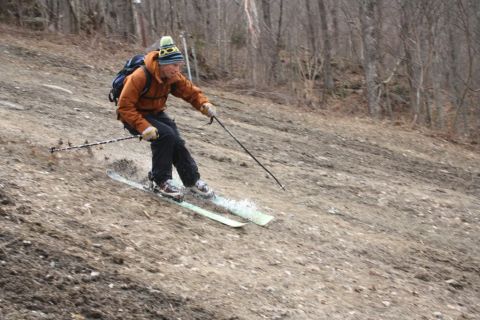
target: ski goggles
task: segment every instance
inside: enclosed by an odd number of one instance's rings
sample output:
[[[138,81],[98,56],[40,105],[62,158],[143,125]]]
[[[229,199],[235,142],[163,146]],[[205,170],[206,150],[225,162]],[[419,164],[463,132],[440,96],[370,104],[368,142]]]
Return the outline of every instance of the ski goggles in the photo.
[[[159,50],[159,57],[163,57],[172,53],[180,52],[180,50],[175,46],[171,46],[173,47],[164,48]]]

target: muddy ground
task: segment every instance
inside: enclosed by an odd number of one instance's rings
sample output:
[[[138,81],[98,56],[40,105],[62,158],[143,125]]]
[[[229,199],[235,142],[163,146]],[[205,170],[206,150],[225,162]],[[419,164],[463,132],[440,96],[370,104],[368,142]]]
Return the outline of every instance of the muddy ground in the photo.
[[[286,185],[288,192],[282,192],[218,125],[206,126],[206,119],[181,100],[169,98],[169,114],[174,117],[200,167],[203,178],[220,193],[234,199],[250,199],[262,210],[277,218],[265,228],[250,224],[242,229],[232,229],[110,180],[105,174],[105,169],[127,163],[130,173],[143,178],[150,167],[148,142],[127,141],[80,151],[49,154],[49,146],[74,144],[127,136],[106,97],[113,74],[134,51],[109,49],[100,43],[25,33],[2,26],[0,37],[0,319],[420,319],[480,319],[480,152],[472,146],[452,143],[414,131],[366,120],[326,116],[252,97],[222,91],[212,86],[203,86],[228,128]]]

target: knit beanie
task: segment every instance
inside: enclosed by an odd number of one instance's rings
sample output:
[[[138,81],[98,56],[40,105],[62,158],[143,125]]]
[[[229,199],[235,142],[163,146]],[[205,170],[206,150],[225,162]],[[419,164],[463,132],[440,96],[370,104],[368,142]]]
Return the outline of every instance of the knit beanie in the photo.
[[[159,52],[158,61],[160,65],[175,64],[175,63],[184,62],[184,58],[182,54],[176,45],[175,45],[171,36],[163,36],[160,41],[160,47]]]

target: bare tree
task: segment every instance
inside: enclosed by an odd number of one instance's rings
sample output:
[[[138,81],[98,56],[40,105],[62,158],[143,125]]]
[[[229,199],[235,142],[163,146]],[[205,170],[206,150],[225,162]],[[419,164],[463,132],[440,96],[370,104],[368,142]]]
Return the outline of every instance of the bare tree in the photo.
[[[414,35],[412,29],[412,21],[415,16],[415,10],[413,6],[414,2],[410,0],[404,0],[401,7],[401,27],[400,36],[402,40],[404,53],[407,78],[409,85],[409,94],[413,117],[412,124],[417,122],[420,112],[420,88],[418,84],[418,66],[417,68],[414,61],[415,49],[415,44]]]
[[[284,0],[280,0],[279,3],[279,8],[278,19],[277,30],[274,42],[274,57],[272,60],[272,70],[273,76],[275,81],[279,81],[280,76],[279,65],[281,45],[282,32],[283,24],[284,4]]]
[[[323,71],[324,79],[324,86],[327,92],[328,92],[334,89],[334,84],[331,63],[331,38],[329,30],[328,31],[327,12],[325,6],[325,0],[319,0],[318,2],[319,8],[319,12],[321,25],[323,40],[323,61],[324,59],[323,65],[324,73]]]
[[[360,17],[362,29],[362,34],[364,53],[364,64],[363,62],[366,83],[367,87],[367,95],[369,114],[375,117],[380,117],[380,112],[377,94],[377,76],[376,65],[377,61],[375,32],[374,28],[376,0],[362,0],[360,3]]]
[[[480,60],[476,58],[480,53],[480,1],[476,0],[302,0],[142,0],[135,6],[132,0],[24,0],[20,1],[0,0],[0,21],[46,32],[71,33],[134,42],[143,46],[162,35],[170,34],[176,38],[183,30],[189,34],[189,39],[195,47],[202,78],[245,79],[244,86],[251,86],[254,92],[261,90],[282,93],[291,100],[296,99],[305,105],[317,106],[322,93],[319,89],[330,90],[334,87],[333,74],[337,74],[339,96],[348,95],[351,90],[364,89],[370,116],[379,117],[384,110],[390,118],[411,118],[412,124],[430,126],[439,130],[454,128],[453,134],[480,137]],[[356,78],[362,66],[365,82],[358,83]]]
[[[259,41],[259,37],[260,31],[258,14],[255,2],[254,0],[244,0],[244,8],[248,23],[248,29],[250,37],[250,44],[248,54],[251,59],[251,62],[248,69],[251,71],[251,76],[254,87],[256,87],[258,82],[257,75],[258,75],[257,70],[257,50]]]
[[[311,0],[305,0],[305,4],[307,15],[307,20],[306,24],[308,32],[307,36],[310,47],[312,51],[312,56],[317,57],[318,52],[317,45],[317,36],[315,24],[315,17],[311,7]]]
[[[338,18],[338,11],[339,1],[333,0],[331,4],[331,8],[332,26],[333,41],[331,42],[333,43],[332,50],[335,53],[340,52],[340,34]]]

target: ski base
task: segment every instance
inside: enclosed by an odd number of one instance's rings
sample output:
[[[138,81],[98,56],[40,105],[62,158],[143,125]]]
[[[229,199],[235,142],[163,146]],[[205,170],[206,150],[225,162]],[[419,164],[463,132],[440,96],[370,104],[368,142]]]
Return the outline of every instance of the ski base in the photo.
[[[161,194],[155,193],[146,186],[134,181],[132,181],[124,177],[112,170],[107,170],[107,175],[112,179],[116,181],[121,182],[130,186],[134,188],[142,190],[157,196],[162,199],[170,203],[174,204],[199,214],[210,219],[231,227],[236,228],[243,227],[248,223],[239,222],[210,211],[185,201],[179,201],[166,197],[162,196]]]

